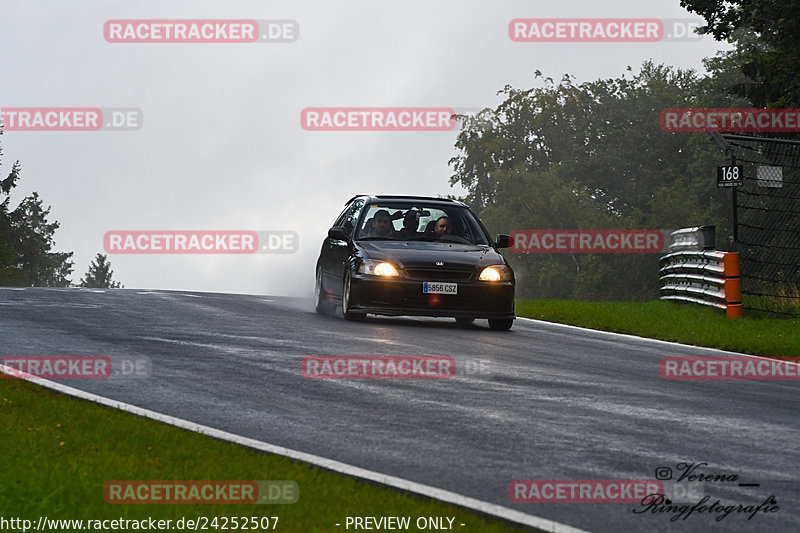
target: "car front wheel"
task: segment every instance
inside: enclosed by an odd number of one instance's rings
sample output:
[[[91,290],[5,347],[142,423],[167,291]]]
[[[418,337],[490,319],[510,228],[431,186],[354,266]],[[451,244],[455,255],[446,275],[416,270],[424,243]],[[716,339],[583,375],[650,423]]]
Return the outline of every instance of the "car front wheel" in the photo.
[[[323,314],[329,314],[336,308],[328,298],[327,290],[325,288],[322,279],[322,273],[321,268],[318,267],[316,272],[315,291],[315,308],[318,313]]]
[[[363,321],[366,317],[366,313],[363,313],[350,311],[351,299],[351,276],[349,272],[346,272],[343,285],[342,298],[342,311],[344,319],[354,321]]]
[[[508,330],[512,327],[513,319],[488,319],[490,329],[499,331],[503,331]]]

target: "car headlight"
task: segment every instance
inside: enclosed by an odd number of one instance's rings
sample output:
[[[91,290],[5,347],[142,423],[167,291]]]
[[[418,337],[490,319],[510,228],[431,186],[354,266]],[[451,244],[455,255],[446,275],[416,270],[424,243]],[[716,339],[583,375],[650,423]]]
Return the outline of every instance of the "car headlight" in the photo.
[[[505,281],[510,280],[512,275],[510,269],[504,265],[492,265],[484,268],[479,277],[479,280],[484,281]]]
[[[399,272],[391,263],[384,261],[367,259],[360,262],[358,272],[362,274],[366,274],[378,276],[393,277],[399,276]]]

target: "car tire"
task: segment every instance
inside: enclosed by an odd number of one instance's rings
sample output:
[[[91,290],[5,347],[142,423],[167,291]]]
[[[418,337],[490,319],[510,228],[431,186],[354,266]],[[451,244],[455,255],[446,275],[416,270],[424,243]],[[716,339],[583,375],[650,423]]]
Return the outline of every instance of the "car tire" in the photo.
[[[490,329],[498,331],[503,331],[508,330],[512,327],[513,319],[488,319]]]
[[[315,292],[314,298],[315,300],[315,308],[318,314],[331,314],[336,306],[328,299],[327,291],[324,286],[322,279],[322,275],[321,268],[318,267],[316,271]]]
[[[475,320],[475,318],[473,317],[456,317],[455,319],[458,324],[464,326],[472,324]]]
[[[343,283],[342,298],[342,313],[345,320],[356,321],[363,321],[366,317],[366,313],[354,312],[349,310],[351,301],[351,276],[348,270],[345,274]]]

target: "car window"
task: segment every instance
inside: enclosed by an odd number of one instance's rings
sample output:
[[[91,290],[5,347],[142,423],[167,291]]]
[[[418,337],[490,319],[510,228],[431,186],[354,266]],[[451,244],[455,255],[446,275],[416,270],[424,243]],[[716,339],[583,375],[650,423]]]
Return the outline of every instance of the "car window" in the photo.
[[[347,205],[337,218],[333,225],[334,227],[339,226],[344,228],[347,235],[350,236],[352,233],[364,204],[366,202],[362,199],[358,199]]]
[[[466,244],[490,244],[471,212],[460,206],[427,205],[423,202],[413,203],[386,202],[367,205],[355,238],[362,240],[401,240],[405,241],[434,240]],[[436,235],[434,228],[440,217],[447,217],[451,228],[446,235]],[[376,218],[385,220],[388,215],[389,226],[379,220],[376,225]]]
[[[350,208],[346,212],[340,225],[344,227],[345,231],[348,236],[352,235],[353,231],[355,227],[364,204],[364,199],[359,199],[354,201]]]
[[[338,226],[342,226],[347,215],[353,207],[354,203],[349,203],[343,210],[332,225],[333,227]]]

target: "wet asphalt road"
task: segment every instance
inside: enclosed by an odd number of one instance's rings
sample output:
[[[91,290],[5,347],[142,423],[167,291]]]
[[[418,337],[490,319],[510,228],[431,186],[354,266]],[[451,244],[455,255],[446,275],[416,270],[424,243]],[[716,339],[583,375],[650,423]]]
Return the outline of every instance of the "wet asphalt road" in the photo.
[[[484,320],[466,328],[444,319],[371,318],[363,324],[315,314],[310,300],[262,296],[134,290],[96,291],[81,289],[0,289],[0,355],[95,355],[148,357],[153,373],[144,379],[70,380],[67,385],[226,431],[459,493],[591,531],[800,531],[800,423],[800,383],[796,381],[664,381],[659,374],[659,359],[672,355],[719,355],[719,352],[518,319],[510,332],[490,332]],[[773,494],[780,510],[748,519],[746,514],[736,512],[717,522],[718,514],[694,513],[685,520],[670,521],[671,513],[644,513],[642,504],[511,503],[507,489],[513,479],[652,479],[658,467],[676,468],[681,463],[709,463],[695,472],[738,476],[738,481],[697,483],[692,488],[726,504],[757,505]],[[307,355],[450,355],[457,360],[458,375],[448,380],[310,380],[300,374],[300,360]],[[364,514],[381,514],[379,509],[365,509]],[[758,487],[741,487],[738,483],[759,483]]]

